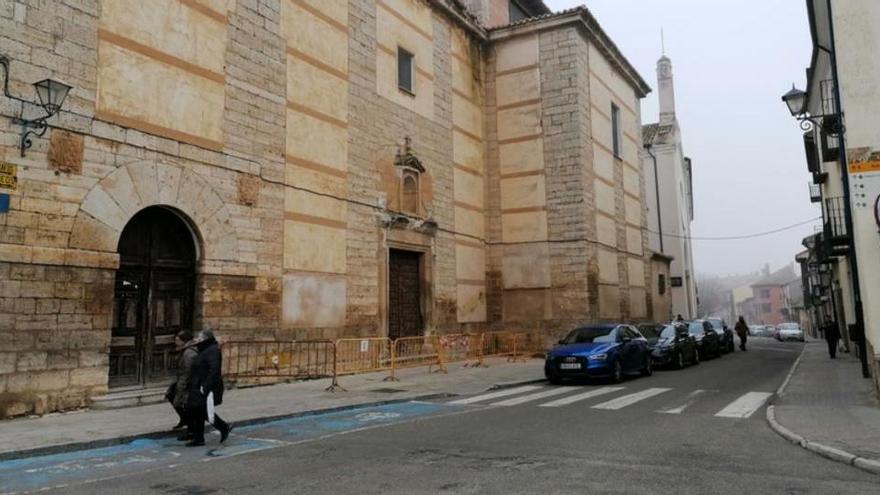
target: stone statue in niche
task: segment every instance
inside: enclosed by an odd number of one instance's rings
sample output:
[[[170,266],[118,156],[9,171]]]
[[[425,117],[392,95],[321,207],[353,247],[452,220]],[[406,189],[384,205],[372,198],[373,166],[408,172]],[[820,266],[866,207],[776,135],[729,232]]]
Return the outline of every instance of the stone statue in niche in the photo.
[[[405,137],[403,150],[398,149],[393,162],[398,180],[396,194],[397,198],[396,205],[379,214],[378,219],[380,224],[389,228],[413,230],[432,235],[436,230],[437,224],[430,217],[429,209],[425,205],[425,201],[430,201],[430,184],[423,183],[427,169],[413,152],[410,137]],[[427,194],[424,188],[428,189]]]

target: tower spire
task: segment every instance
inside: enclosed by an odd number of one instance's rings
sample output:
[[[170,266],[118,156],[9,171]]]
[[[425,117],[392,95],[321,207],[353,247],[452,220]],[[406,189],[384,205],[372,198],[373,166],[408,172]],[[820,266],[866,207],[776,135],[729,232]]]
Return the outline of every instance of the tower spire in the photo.
[[[661,25],[661,46],[662,56],[666,56],[665,47],[665,40],[664,29]]]

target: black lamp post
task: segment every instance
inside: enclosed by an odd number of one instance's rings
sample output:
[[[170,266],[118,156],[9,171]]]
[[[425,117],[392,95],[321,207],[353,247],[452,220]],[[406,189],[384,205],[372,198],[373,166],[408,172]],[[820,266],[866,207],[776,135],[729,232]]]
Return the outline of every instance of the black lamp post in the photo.
[[[32,103],[14,96],[9,91],[8,85],[9,79],[9,67],[10,61],[8,57],[0,54],[0,66],[4,71],[3,92],[6,97],[22,102],[19,117],[13,119],[13,123],[21,126],[21,133],[19,145],[21,157],[25,157],[25,151],[32,146],[31,135],[40,137],[44,135],[48,128],[47,120],[58,112],[72,87],[62,82],[49,78],[33,83],[40,101],[40,105],[47,114],[33,119],[22,119],[25,103]]]

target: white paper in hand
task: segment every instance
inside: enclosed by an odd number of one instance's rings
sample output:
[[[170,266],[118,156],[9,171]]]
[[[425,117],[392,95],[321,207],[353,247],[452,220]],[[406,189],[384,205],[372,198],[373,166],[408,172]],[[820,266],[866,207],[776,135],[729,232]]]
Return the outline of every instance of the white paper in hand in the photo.
[[[210,392],[206,398],[207,410],[207,418],[209,423],[213,424],[214,422],[215,411],[214,400],[213,392]]]

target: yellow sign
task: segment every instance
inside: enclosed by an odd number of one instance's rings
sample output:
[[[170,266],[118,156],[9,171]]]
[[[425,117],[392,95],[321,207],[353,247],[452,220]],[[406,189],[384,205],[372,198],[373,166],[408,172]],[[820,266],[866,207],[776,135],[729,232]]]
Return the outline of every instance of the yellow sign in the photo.
[[[880,161],[868,161],[866,162],[851,163],[849,166],[849,171],[851,174],[866,173],[876,172],[880,172]]]
[[[0,188],[3,188],[15,190],[18,184],[17,177],[17,166],[15,165],[4,162],[0,162]]]

